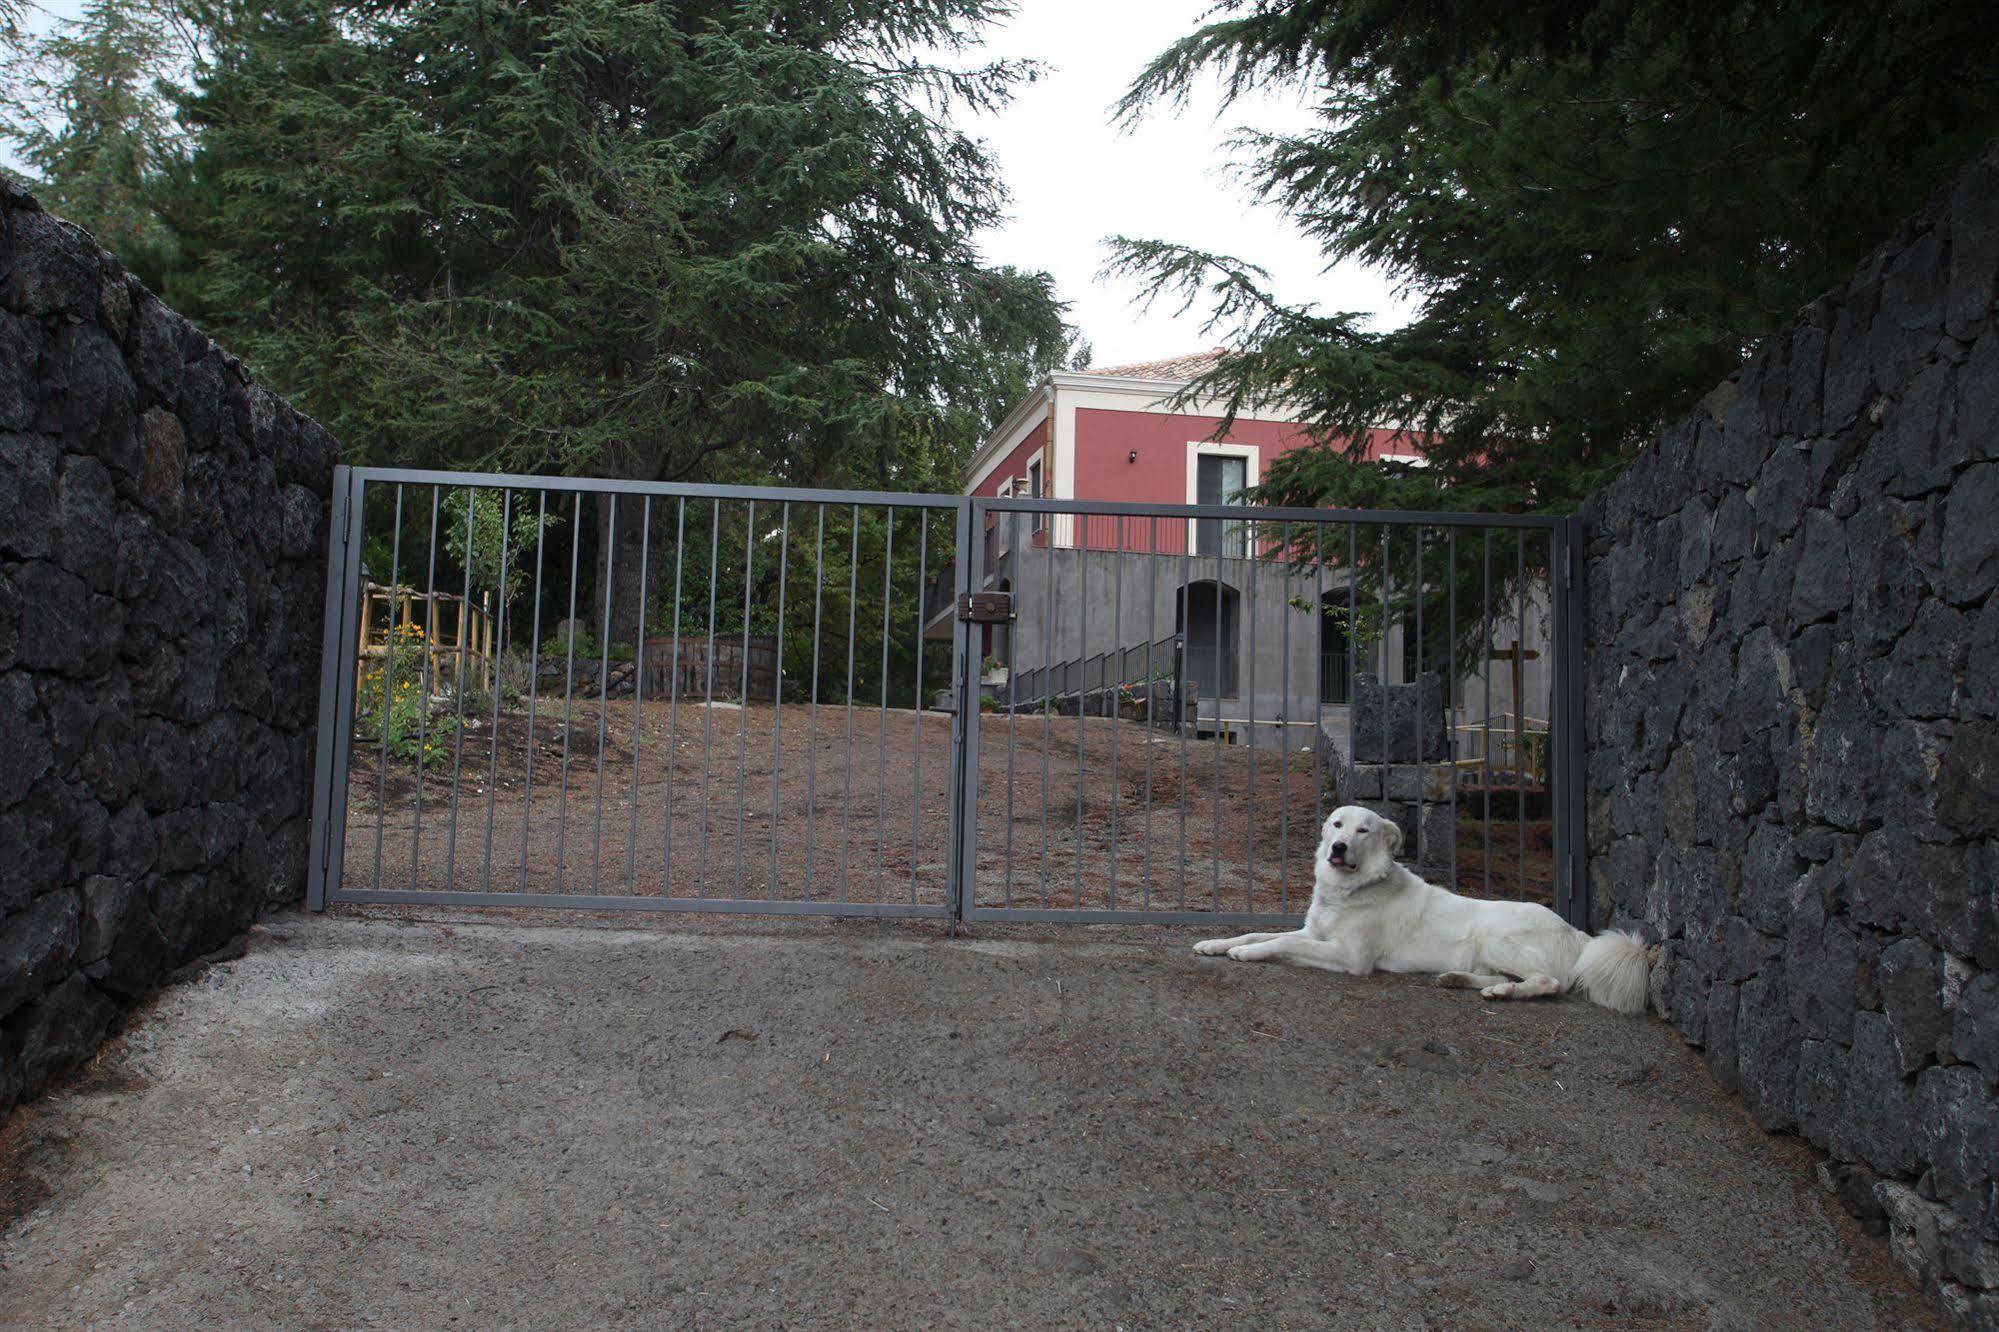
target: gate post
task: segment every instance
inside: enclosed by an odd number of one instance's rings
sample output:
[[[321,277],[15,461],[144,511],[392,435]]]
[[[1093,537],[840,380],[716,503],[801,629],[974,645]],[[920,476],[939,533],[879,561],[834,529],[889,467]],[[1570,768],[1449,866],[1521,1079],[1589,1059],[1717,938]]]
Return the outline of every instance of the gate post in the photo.
[[[346,807],[347,734],[351,727],[354,684],[353,657],[349,650],[358,626],[357,592],[359,584],[360,518],[362,483],[349,466],[336,465],[329,502],[326,589],[322,631],[318,711],[315,726],[315,758],[306,893],[308,910],[324,911],[331,888],[337,886]]]
[[[983,581],[983,506],[967,496],[957,508],[958,536],[953,595],[953,654],[954,740],[950,853],[947,862],[947,900],[952,933],[964,921],[972,904],[977,860],[977,830],[980,654],[973,635],[979,629],[956,610],[963,595],[980,589]]]
[[[1590,912],[1588,876],[1585,708],[1584,697],[1586,610],[1584,595],[1584,535],[1580,518],[1561,518],[1551,530],[1551,593],[1555,643],[1552,689],[1551,815],[1554,825],[1555,911],[1577,928],[1588,929]]]

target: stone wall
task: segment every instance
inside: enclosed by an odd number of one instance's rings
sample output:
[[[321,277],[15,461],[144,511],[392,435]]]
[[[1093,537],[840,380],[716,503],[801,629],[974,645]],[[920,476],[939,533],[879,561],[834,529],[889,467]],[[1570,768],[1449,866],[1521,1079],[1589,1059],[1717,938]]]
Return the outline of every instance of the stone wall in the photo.
[[[241,365],[159,301],[81,230],[46,213],[0,175],[0,1111],[92,1052],[121,1006],[147,993],[174,968],[224,944],[269,905],[303,891],[323,587],[326,507],[336,446],[325,431],[250,381]]]
[[[1990,151],[1874,255],[1848,286],[1823,298],[1587,506],[1589,600],[1588,739],[1592,905],[1600,923],[1642,923],[1663,946],[1653,989],[1667,1017],[1768,1129],[1793,1131],[1829,1154],[1820,1176],[1938,1289],[1947,1306],[1981,1325],[1999,1325],[1999,816],[1999,384],[1994,274],[1999,272],[1999,151]]]

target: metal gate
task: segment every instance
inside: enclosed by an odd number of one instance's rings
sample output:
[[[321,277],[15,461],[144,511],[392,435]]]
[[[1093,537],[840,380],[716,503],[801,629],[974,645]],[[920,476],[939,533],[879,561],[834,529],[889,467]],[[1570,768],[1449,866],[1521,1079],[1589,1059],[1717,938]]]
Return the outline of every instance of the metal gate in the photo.
[[[996,634],[1000,664],[983,681],[982,708],[967,712],[963,913],[965,919],[1274,924],[1296,921],[1311,895],[1319,826],[1337,804],[1368,804],[1403,827],[1404,858],[1428,878],[1470,895],[1543,901],[1576,923],[1585,920],[1579,587],[1572,570],[1578,523],[1566,518],[983,498],[972,501],[973,555],[966,590],[1004,590],[1014,618]]]
[[[1295,920],[1309,895],[1318,822],[1335,803],[1373,804],[1406,827],[1409,859],[1465,892],[1538,898],[1582,918],[1580,703],[1572,520],[1067,502],[339,468],[332,510],[308,903],[373,902],[1174,923]]]

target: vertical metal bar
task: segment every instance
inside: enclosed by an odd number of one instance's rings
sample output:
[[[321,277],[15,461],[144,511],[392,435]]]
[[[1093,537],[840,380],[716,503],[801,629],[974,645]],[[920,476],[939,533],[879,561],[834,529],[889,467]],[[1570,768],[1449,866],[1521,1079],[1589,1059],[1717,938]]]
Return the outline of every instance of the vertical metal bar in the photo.
[[[925,578],[927,565],[927,508],[919,508],[919,557],[917,567],[916,661],[915,700],[913,719],[913,765],[911,825],[911,867],[910,898],[912,905],[917,902],[920,854],[919,848],[922,808],[922,790],[921,786],[924,677],[923,671]],[[976,709],[979,700],[975,689],[965,703]]]
[[[815,881],[813,857],[816,785],[817,717],[821,652],[820,643],[822,628],[825,516],[825,503],[816,504],[817,524],[814,569],[815,578],[812,629],[812,659],[810,689],[808,758],[804,866],[807,877]]]
[[[1416,860],[1419,865],[1428,864],[1425,855],[1425,803],[1427,758],[1425,740],[1427,705],[1424,692],[1423,671],[1423,636],[1426,584],[1423,554],[1423,528],[1419,525],[1414,528],[1415,581],[1413,587],[1415,632],[1414,637],[1414,747],[1412,752],[1416,761],[1414,789],[1416,818]]]
[[[1188,730],[1198,725],[1198,703],[1190,718],[1186,695],[1192,682],[1187,648],[1191,638],[1192,598],[1190,579],[1191,571],[1192,526],[1182,533],[1181,574],[1178,595],[1176,669],[1175,712],[1180,741],[1180,777],[1178,794],[1180,887],[1178,907],[1184,912],[1187,908],[1188,870],[1187,850]]]
[[[1582,636],[1587,620],[1586,530],[1580,518],[1567,518],[1560,523],[1561,552],[1556,566],[1564,589],[1559,605],[1565,612],[1557,625],[1553,654],[1559,670],[1560,693],[1550,720],[1560,733],[1561,745],[1553,767],[1556,853],[1558,868],[1556,911],[1578,928],[1589,929],[1591,913],[1587,835],[1584,648]]]
[[[511,543],[511,488],[502,491],[503,510],[500,531],[499,575],[494,597],[500,617],[495,629],[491,676],[492,686],[489,744],[489,776],[486,824],[483,840],[481,890],[490,893],[493,831],[498,786],[499,713],[503,685],[501,674],[511,616],[508,600],[507,566]]]
[[[441,487],[433,484],[427,559],[424,640],[420,651],[418,677],[416,769],[414,815],[412,832],[410,889],[420,890],[420,850],[423,790],[427,737],[426,723],[429,705],[431,665],[435,639],[435,582],[438,517]]]
[[[338,757],[351,738],[339,727],[340,699],[348,693],[359,668],[359,645],[347,627],[354,610],[355,584],[350,581],[348,551],[359,544],[352,541],[354,517],[353,482],[349,467],[336,465],[329,495],[319,703],[316,715],[314,785],[306,902],[310,911],[322,911],[338,879],[334,856],[336,812],[345,810],[350,794],[337,780]],[[349,661],[350,641],[353,645],[354,661]]]
[[[887,794],[886,783],[886,747],[889,693],[888,688],[889,649],[893,576],[893,541],[896,506],[888,505],[886,515],[886,532],[883,577],[883,592],[878,763],[877,822],[877,902],[883,901],[885,890],[885,843]]]
[[[687,499],[683,496],[678,499],[676,521],[672,643],[670,651],[669,685],[668,756],[666,789],[663,795],[664,816],[663,820],[662,897],[671,897],[671,861],[673,814],[677,752],[678,690],[680,659],[686,514]]]
[[[1291,581],[1291,529],[1287,522],[1279,527],[1280,575],[1283,594],[1280,598],[1279,609],[1282,619],[1280,706],[1277,718],[1280,764],[1280,847],[1279,868],[1280,910],[1288,913],[1289,841],[1289,773],[1292,760],[1289,711],[1292,705],[1289,675],[1291,644],[1291,609],[1289,596]]]
[[[1390,762],[1389,649],[1388,627],[1390,620],[1390,528],[1385,523],[1382,528],[1381,580],[1381,658],[1378,680],[1380,691],[1381,728],[1380,777],[1382,802],[1386,807],[1392,766]]]
[[[1483,727],[1481,746],[1481,763],[1483,803],[1482,835],[1483,839],[1483,892],[1486,897],[1492,896],[1493,852],[1492,848],[1491,713],[1491,682],[1493,655],[1491,612],[1492,529],[1488,527],[1483,530],[1483,586],[1481,606],[1482,633]]]
[[[845,758],[839,858],[840,900],[847,900],[853,768],[853,699],[857,616],[858,554],[860,527],[860,506],[856,504],[851,507],[850,574],[848,596],[849,614],[845,703],[846,723]]]
[[[1011,890],[1013,874],[1014,810],[1018,718],[1020,653],[1018,642],[1019,615],[1016,602],[1014,618],[1008,625],[1008,735],[1003,900],[1004,906],[1011,908]],[[1011,557],[1010,572],[1018,576],[1024,569],[1020,539],[1020,513],[1016,511],[1003,516],[1010,524],[1009,552]],[[967,761],[976,765],[976,756]],[[975,891],[971,900],[976,904]]]
[[[772,900],[776,900],[778,880],[778,811],[781,799],[782,749],[782,714],[785,690],[784,654],[785,648],[790,503],[782,503],[779,534],[780,544],[780,571],[776,628],[776,651],[773,682],[773,755],[771,825],[771,880],[769,894]]]
[[[455,856],[458,822],[458,811],[464,729],[464,684],[466,660],[473,644],[468,622],[473,554],[473,537],[477,492],[468,487],[466,491],[466,531],[463,565],[463,581],[458,617],[457,667],[454,684],[455,723],[453,741],[453,759],[445,883],[448,888],[455,888]]]
[[[1079,515],[1078,576],[1079,642],[1077,653],[1079,668],[1076,700],[1078,727],[1076,818],[1074,846],[1074,894],[1076,908],[1083,905],[1083,877],[1085,826],[1085,759],[1089,648],[1088,627],[1088,515]]]
[[[359,656],[354,662],[344,665],[336,684],[328,834],[323,846],[327,898],[331,899],[344,886],[346,870],[346,832],[350,811],[351,765],[358,738],[356,731]],[[362,559],[367,522],[366,483],[357,469],[347,469],[348,520],[343,525],[344,561],[344,615],[349,617],[345,628],[358,642],[359,632],[366,619],[366,579]]]
[[[712,758],[715,646],[718,578],[719,574],[719,518],[722,501],[718,497],[711,502],[710,565],[704,699],[704,749],[697,856],[696,897],[706,897],[706,870]]]
[[[558,798],[558,816],[555,893],[563,892],[566,873],[566,803],[568,786],[571,732],[573,728],[573,700],[575,649],[575,608],[582,534],[580,512],[583,493],[579,491],[572,495],[571,533],[571,568],[567,616],[565,620],[565,690],[563,731]]]
[[[738,833],[735,849],[735,895],[740,901],[744,896],[747,788],[746,781],[747,719],[750,701],[749,688],[749,649],[755,539],[755,499],[748,501],[746,517],[744,589],[740,639],[740,658],[738,784]]]
[[[1115,665],[1105,682],[1109,694],[1111,770],[1110,787],[1110,844],[1109,867],[1110,874],[1109,907],[1114,910],[1117,905],[1119,836],[1118,819],[1122,793],[1119,784],[1119,756],[1123,733],[1121,711],[1125,654],[1122,636],[1122,596],[1124,560],[1124,515],[1116,515],[1114,522],[1113,552],[1111,562],[1114,582],[1111,651]]]
[[[1049,815],[1050,793],[1050,745],[1053,728],[1052,700],[1054,673],[1054,627],[1053,616],[1055,522],[1044,515],[1046,539],[1043,545],[1043,556],[1046,568],[1046,587],[1043,611],[1044,644],[1043,723],[1041,734],[1043,752],[1041,905],[1044,910],[1050,906],[1051,824]]]
[[[1348,651],[1348,695],[1347,758],[1350,768],[1358,766],[1360,743],[1356,710],[1358,691],[1358,642],[1360,635],[1357,613],[1359,570],[1357,555],[1358,547],[1358,524],[1349,521],[1347,528],[1349,543],[1349,556],[1346,569],[1348,585],[1348,616],[1347,627]]]
[[[1568,601],[1566,522],[1559,520],[1547,530],[1548,561],[1545,582],[1548,591],[1550,640],[1544,656],[1548,663],[1549,679],[1547,703],[1548,732],[1545,786],[1552,846],[1550,906],[1566,919],[1570,898],[1565,792],[1566,779],[1566,640]]]
[[[539,633],[543,579],[543,558],[547,525],[547,490],[538,491],[535,576],[532,618],[529,626],[530,648],[530,689],[525,761],[521,850],[519,866],[519,889],[524,893],[527,887],[528,852],[531,824],[532,779],[535,753],[534,734],[538,711]]]
[[[636,895],[636,856],[641,765],[640,760],[643,732],[643,703],[646,679],[647,603],[649,592],[649,546],[651,495],[646,495],[642,511],[641,562],[637,591],[637,626],[634,675],[634,713],[631,791],[628,833],[627,897]]]
[[[1319,829],[1325,820],[1324,799],[1325,778],[1323,755],[1325,654],[1324,650],[1326,533],[1326,524],[1314,522],[1311,526],[1314,573],[1314,593],[1312,607],[1317,685],[1312,693],[1312,776],[1314,795],[1314,832],[1309,841],[1313,847],[1313,874],[1316,875],[1316,845]]]
[[[1525,855],[1525,777],[1526,768],[1524,676],[1525,626],[1525,531],[1517,530],[1513,533],[1516,551],[1515,678],[1522,682],[1514,697],[1516,739],[1514,761],[1516,794],[1517,872],[1518,894],[1522,901],[1526,896]]]
[[[1458,892],[1458,866],[1459,856],[1457,828],[1459,788],[1459,777],[1456,750],[1459,678],[1456,668],[1455,646],[1457,599],[1455,576],[1457,527],[1447,529],[1447,551],[1445,579],[1449,594],[1447,630],[1447,669],[1448,685],[1444,760],[1449,764],[1451,840],[1449,850],[1450,890]]]
[[[1147,601],[1146,658],[1145,788],[1143,846],[1142,901],[1144,909],[1149,910],[1152,869],[1153,741],[1153,732],[1156,728],[1154,644],[1156,637],[1156,596],[1159,553],[1157,546],[1157,514],[1148,515],[1149,525],[1147,559],[1148,582]]]
[[[604,759],[607,717],[610,702],[608,684],[609,629],[613,599],[616,552],[617,496],[616,491],[608,493],[608,501],[604,580],[600,593],[603,604],[600,631],[600,675],[598,701],[598,719],[597,778],[593,806],[593,842],[590,882],[591,895],[596,895],[600,876],[604,778]]]
[[[1248,637],[1244,640],[1248,649],[1248,677],[1243,695],[1246,704],[1244,724],[1248,745],[1247,801],[1245,807],[1245,912],[1253,911],[1256,882],[1255,867],[1257,745],[1255,727],[1255,709],[1258,645],[1257,622],[1257,591],[1260,536],[1253,521],[1243,525],[1245,594],[1248,605]]]
[[[955,832],[947,892],[948,908],[953,924],[977,911],[976,884],[978,857],[979,755],[981,714],[975,702],[980,670],[978,628],[958,619],[954,622],[952,680],[958,705],[955,711],[953,771],[956,780],[953,813]],[[983,586],[985,512],[975,499],[961,499],[955,511],[956,567],[963,582],[953,591],[971,591]]]
[[[384,671],[382,677],[382,730],[378,763],[377,822],[374,858],[373,888],[380,890],[382,849],[386,810],[386,774],[388,763],[388,738],[394,691],[394,667],[397,623],[396,602],[400,571],[400,531],[404,484],[398,482],[396,486],[392,548],[392,562]]]
[[[1214,756],[1211,894],[1212,909],[1220,911],[1220,877],[1222,842],[1222,792],[1223,780],[1222,729],[1222,701],[1225,679],[1221,670],[1223,631],[1223,604],[1224,562],[1227,543],[1224,528],[1218,523],[1213,591],[1214,627],[1212,652],[1216,687],[1214,727],[1212,751]]]

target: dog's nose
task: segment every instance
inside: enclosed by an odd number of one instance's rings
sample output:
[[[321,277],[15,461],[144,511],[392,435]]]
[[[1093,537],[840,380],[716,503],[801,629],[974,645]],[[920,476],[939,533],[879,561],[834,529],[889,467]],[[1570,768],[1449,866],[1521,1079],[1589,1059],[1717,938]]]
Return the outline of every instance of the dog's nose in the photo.
[[[1344,859],[1348,845],[1342,841],[1334,841],[1330,847],[1330,856],[1334,859]]]

